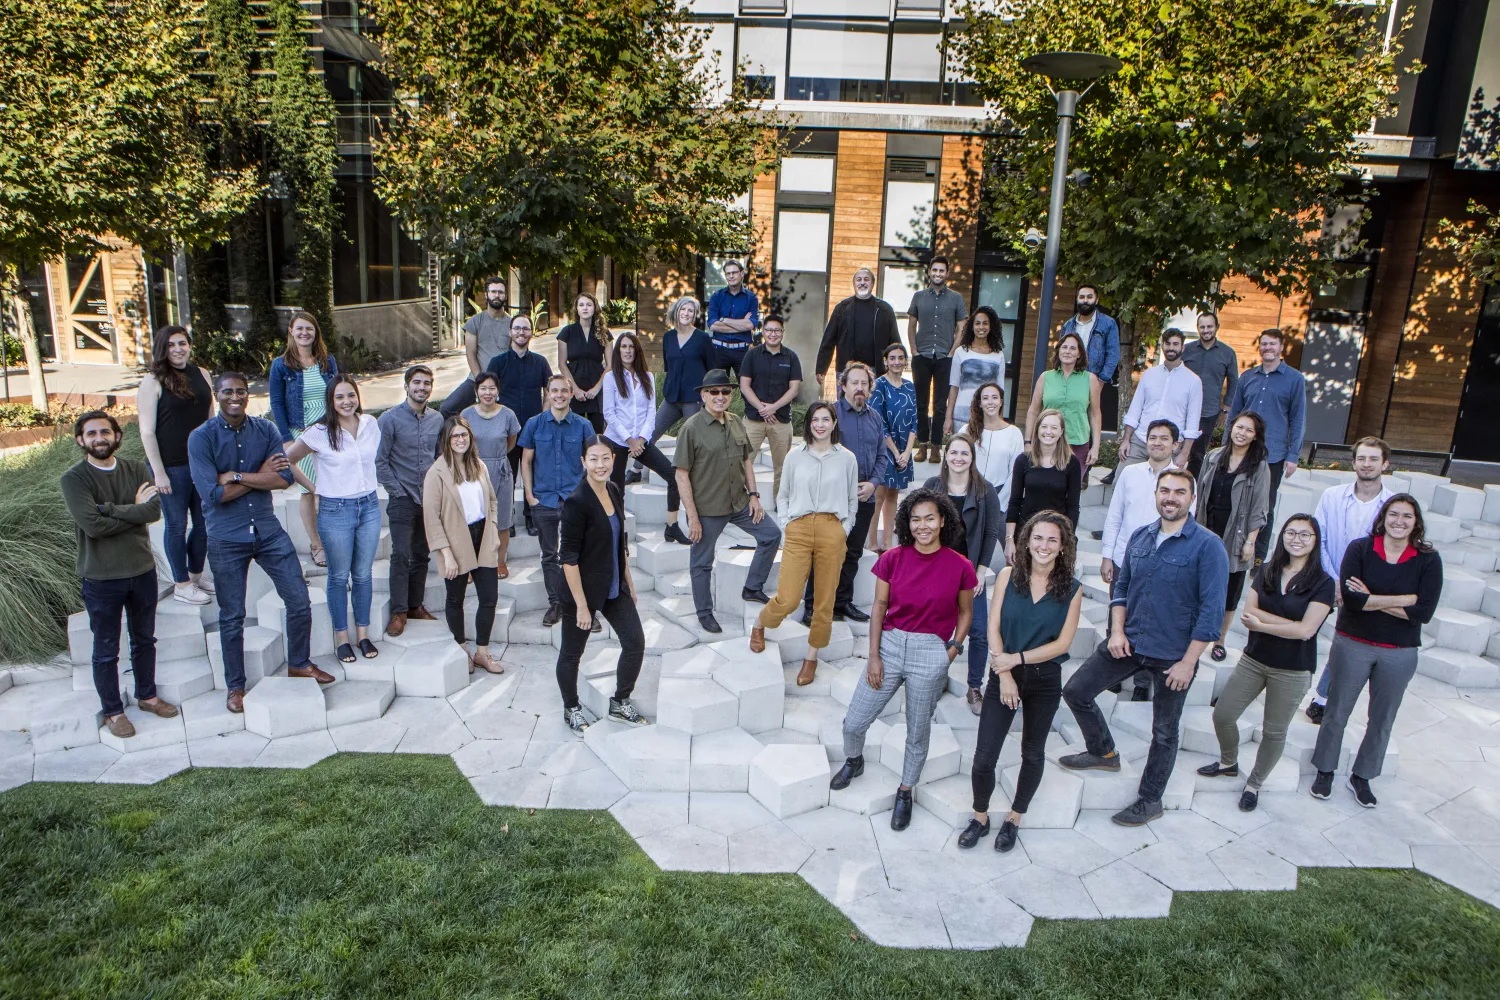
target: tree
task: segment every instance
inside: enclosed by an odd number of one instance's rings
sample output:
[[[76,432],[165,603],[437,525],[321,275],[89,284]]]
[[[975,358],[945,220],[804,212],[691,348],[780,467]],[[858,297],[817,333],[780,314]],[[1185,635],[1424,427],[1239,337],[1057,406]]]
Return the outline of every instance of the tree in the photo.
[[[45,408],[45,384],[29,310],[19,286],[19,270],[68,254],[95,252],[102,247],[99,236],[112,233],[148,248],[163,249],[173,240],[198,245],[223,237],[229,219],[244,208],[257,186],[252,175],[215,168],[195,127],[199,89],[189,74],[194,5],[171,0],[0,0],[0,259],[30,369],[34,404]]]
[[[1057,50],[1098,51],[1120,58],[1123,70],[1098,82],[1080,105],[1069,164],[1089,177],[1086,184],[1070,184],[1063,222],[1060,271],[1069,281],[1091,281],[1127,322],[1192,306],[1218,308],[1234,298],[1221,279],[1240,275],[1279,298],[1307,291],[1333,277],[1339,234],[1322,231],[1333,210],[1368,198],[1354,182],[1360,135],[1387,110],[1396,90],[1399,36],[1386,45],[1383,8],[1299,0],[1176,0],[1155,4],[1129,0],[1020,0],[1000,5],[961,0],[960,12],[968,22],[959,50],[979,94],[993,105],[993,145],[1000,167],[989,178],[989,226],[1012,237],[1014,248],[1039,275],[1042,251],[1022,246],[1021,233],[1046,224],[1057,108],[1043,81],[1021,68],[1023,56]]]
[[[1440,221],[1443,244],[1455,254],[1476,280],[1489,284],[1500,282],[1500,214],[1475,200],[1470,200],[1466,207],[1470,218],[1457,221],[1445,218]],[[1483,88],[1476,88],[1455,162],[1456,168],[1491,171],[1500,169],[1500,98],[1487,108]]]
[[[558,0],[373,0],[388,72],[409,97],[374,150],[377,188],[401,219],[470,281],[514,266],[539,276],[587,267],[606,254],[627,270],[642,267],[653,250],[664,258],[702,249],[744,246],[749,238],[746,215],[729,204],[780,159],[780,140],[737,94],[714,104],[712,76],[699,63],[702,36],[683,25],[676,0],[595,0],[587,5]]]

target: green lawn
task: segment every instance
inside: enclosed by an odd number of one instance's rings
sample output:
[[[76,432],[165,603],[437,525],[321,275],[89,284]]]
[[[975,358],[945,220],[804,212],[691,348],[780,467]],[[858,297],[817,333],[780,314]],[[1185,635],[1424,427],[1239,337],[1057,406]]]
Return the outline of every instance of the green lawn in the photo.
[[[27,785],[0,796],[0,997],[421,997],[782,997],[1375,998],[1500,996],[1500,912],[1417,872],[1304,870],[1297,892],[1178,894],[1169,920],[1037,921],[1027,949],[979,953],[893,951],[872,945],[797,876],[724,876],[659,872],[609,815],[486,808],[447,758],[343,755],[304,771],[193,771],[152,787]]]

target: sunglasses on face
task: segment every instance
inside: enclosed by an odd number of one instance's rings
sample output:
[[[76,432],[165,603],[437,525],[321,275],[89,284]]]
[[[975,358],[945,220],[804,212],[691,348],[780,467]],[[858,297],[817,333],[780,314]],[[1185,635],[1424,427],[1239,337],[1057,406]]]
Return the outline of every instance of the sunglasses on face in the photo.
[[[719,389],[711,389],[705,390],[709,395],[717,397],[722,396],[728,396],[732,395],[732,390],[721,388]]]

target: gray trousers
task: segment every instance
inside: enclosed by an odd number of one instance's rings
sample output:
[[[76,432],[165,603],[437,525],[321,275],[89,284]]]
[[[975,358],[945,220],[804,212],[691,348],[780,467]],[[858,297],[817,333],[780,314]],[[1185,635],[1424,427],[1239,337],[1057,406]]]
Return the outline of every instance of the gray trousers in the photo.
[[[1220,763],[1227,768],[1238,763],[1239,739],[1238,720],[1263,689],[1266,693],[1261,739],[1254,766],[1247,783],[1252,789],[1259,789],[1282,757],[1289,725],[1311,682],[1311,674],[1306,671],[1270,667],[1242,654],[1234,671],[1219,697],[1212,716],[1220,747]]]
[[[1393,649],[1374,646],[1335,633],[1328,660],[1328,670],[1332,677],[1327,705],[1312,760],[1318,771],[1337,771],[1346,726],[1358,696],[1368,682],[1370,690],[1366,733],[1350,769],[1351,774],[1367,779],[1380,776],[1392,728],[1407,686],[1416,671],[1419,650],[1415,647]]]
[[[749,505],[732,515],[720,516],[698,515],[703,537],[692,545],[690,556],[690,576],[696,612],[700,615],[711,613],[714,609],[712,578],[716,542],[726,526],[733,523],[756,539],[756,547],[744,586],[748,589],[759,590],[763,589],[781,540],[781,532],[773,517],[767,513],[758,524],[753,523]]]
[[[1132,434],[1129,457],[1118,461],[1117,469],[1123,469],[1133,465],[1142,463],[1148,460],[1146,444],[1140,433],[1137,431]]]
[[[902,684],[906,685],[905,697],[906,741],[901,784],[911,787],[919,781],[928,754],[932,718],[938,698],[946,687],[949,659],[944,640],[935,635],[891,629],[883,633],[880,644],[883,674],[880,690],[872,689],[863,677],[856,683],[843,725],[845,757],[862,757],[867,732]]]
[[[657,410],[654,427],[648,443],[655,444],[666,431],[680,419],[685,419],[694,415],[702,408],[699,402],[676,403],[672,402],[662,402]]]

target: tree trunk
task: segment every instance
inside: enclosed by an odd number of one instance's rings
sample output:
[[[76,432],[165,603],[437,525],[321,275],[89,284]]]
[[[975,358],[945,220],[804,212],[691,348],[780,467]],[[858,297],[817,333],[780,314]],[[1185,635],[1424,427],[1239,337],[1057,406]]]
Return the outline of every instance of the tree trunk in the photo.
[[[1133,375],[1135,368],[1136,346],[1138,339],[1136,334],[1137,322],[1133,317],[1129,322],[1121,323],[1120,359],[1117,374],[1118,389],[1117,394],[1118,411],[1117,416],[1117,427],[1123,429],[1125,425],[1125,416],[1129,409],[1135,386]]]
[[[49,412],[44,371],[31,313],[29,297],[20,279],[18,267],[13,263],[6,263],[4,271],[7,293],[11,301],[18,338],[22,344],[28,371],[33,406],[44,414]]]

